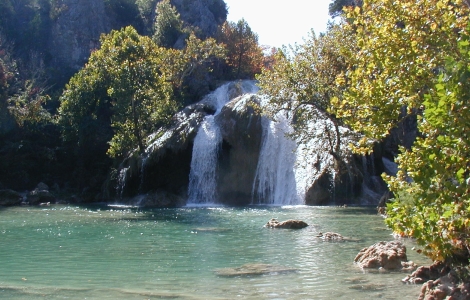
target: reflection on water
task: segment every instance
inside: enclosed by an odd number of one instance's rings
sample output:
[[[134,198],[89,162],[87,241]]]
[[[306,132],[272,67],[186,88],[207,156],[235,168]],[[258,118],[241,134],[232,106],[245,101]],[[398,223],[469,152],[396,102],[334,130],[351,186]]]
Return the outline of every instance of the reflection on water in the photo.
[[[45,208],[11,208],[0,210],[0,299],[174,299],[365,299],[417,299],[420,286],[403,285],[400,281],[406,274],[394,273],[363,272],[352,263],[360,249],[379,241],[393,239],[383,224],[382,218],[374,214],[374,210],[366,208],[302,207],[193,208],[148,210],[122,207],[109,208],[64,206],[53,206]],[[248,264],[258,264],[295,269],[296,272],[269,272],[262,275],[217,276],[216,269],[235,268]],[[302,230],[277,230],[262,228],[270,218],[303,220],[312,225]],[[320,230],[337,232],[353,240],[341,242],[327,242],[315,237]],[[419,263],[428,264],[426,259],[408,250],[409,258]],[[410,241],[406,241],[409,250],[412,245]]]

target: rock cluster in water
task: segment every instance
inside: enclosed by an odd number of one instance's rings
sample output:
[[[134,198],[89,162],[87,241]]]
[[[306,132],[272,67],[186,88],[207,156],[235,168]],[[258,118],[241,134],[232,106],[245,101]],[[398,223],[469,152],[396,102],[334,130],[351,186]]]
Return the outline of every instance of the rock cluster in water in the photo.
[[[470,282],[463,282],[461,274],[465,274],[466,270],[453,269],[449,266],[441,262],[437,262],[430,266],[422,266],[418,268],[410,275],[401,280],[405,283],[418,284],[423,284],[419,298],[421,300],[439,300],[446,299],[459,300],[470,299]]]

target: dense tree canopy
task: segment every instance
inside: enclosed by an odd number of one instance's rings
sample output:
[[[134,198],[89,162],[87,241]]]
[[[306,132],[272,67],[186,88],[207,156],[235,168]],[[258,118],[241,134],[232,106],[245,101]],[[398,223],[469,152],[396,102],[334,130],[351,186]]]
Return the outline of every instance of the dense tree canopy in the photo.
[[[172,99],[171,86],[162,72],[161,67],[164,56],[163,49],[156,46],[150,38],[141,36],[131,27],[127,27],[119,31],[114,31],[107,35],[102,37],[100,50],[93,52],[87,65],[72,78],[61,98],[60,120],[67,137],[74,136],[80,140],[82,134],[81,129],[89,117],[93,118],[102,117],[103,111],[110,110],[111,114],[110,120],[115,133],[111,139],[109,153],[113,156],[122,156],[137,145],[140,151],[144,151],[145,143],[144,139],[155,127],[170,116],[177,106],[176,102]]]
[[[469,202],[469,160],[470,154],[466,134],[469,130],[468,113],[468,7],[460,1],[436,0],[408,0],[392,1],[364,0],[362,8],[349,9],[345,27],[356,40],[359,51],[350,57],[352,66],[345,76],[338,77],[338,82],[349,79],[350,87],[341,99],[335,98],[336,113],[352,128],[365,136],[356,151],[365,152],[372,150],[370,142],[382,139],[405,118],[418,117],[420,135],[411,149],[402,148],[398,160],[400,170],[397,177],[387,177],[390,187],[398,196],[389,210],[388,224],[397,232],[415,237],[419,243],[425,246],[425,252],[437,261],[453,257],[458,249],[468,253],[469,242],[468,223],[470,215]],[[403,108],[408,110],[403,116]]]
[[[145,138],[155,129],[168,121],[178,106],[175,95],[182,86],[184,78],[189,75],[194,68],[212,58],[224,55],[223,48],[210,39],[203,42],[191,34],[183,50],[167,49],[156,45],[149,37],[141,36],[131,27],[127,27],[119,31],[113,31],[108,35],[102,36],[100,49],[93,52],[87,65],[72,78],[61,98],[60,121],[66,138],[79,141],[86,137],[82,132],[82,128],[86,128],[94,120],[99,119],[104,120],[108,118],[114,132],[108,152],[112,157],[122,157],[137,146],[142,153],[146,146]]]

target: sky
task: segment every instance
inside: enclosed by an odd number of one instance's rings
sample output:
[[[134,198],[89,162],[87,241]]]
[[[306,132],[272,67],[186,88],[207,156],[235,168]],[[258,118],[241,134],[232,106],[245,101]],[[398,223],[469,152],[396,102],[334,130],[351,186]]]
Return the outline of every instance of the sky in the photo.
[[[282,1],[270,0],[224,0],[228,7],[228,20],[236,22],[244,17],[253,32],[258,33],[258,41],[260,45],[265,45],[275,47],[280,47],[283,45],[292,45],[296,43],[303,44],[303,38],[307,38],[312,28],[316,34],[326,31],[326,26],[329,19],[328,10],[328,6],[331,0],[286,0]]]

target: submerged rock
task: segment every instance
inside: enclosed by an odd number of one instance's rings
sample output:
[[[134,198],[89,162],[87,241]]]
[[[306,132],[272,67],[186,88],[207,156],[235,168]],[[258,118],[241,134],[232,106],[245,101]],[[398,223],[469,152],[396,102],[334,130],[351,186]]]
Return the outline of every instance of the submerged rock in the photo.
[[[317,237],[324,239],[322,240],[335,241],[340,241],[344,240],[344,237],[340,234],[332,232],[328,232],[324,233],[320,232],[321,233],[317,234]]]
[[[246,264],[239,267],[232,268],[228,268],[216,269],[215,272],[218,276],[230,277],[241,276],[262,275],[269,274],[276,274],[283,273],[296,272],[297,269],[283,266],[279,266],[267,264],[257,263],[250,264]]]
[[[265,227],[269,228],[273,228],[292,229],[300,229],[304,228],[308,226],[308,224],[303,221],[299,220],[288,220],[280,222],[276,219],[272,219],[266,223]]]
[[[386,270],[395,270],[416,268],[416,265],[412,262],[408,262],[406,251],[406,247],[401,242],[397,241],[386,242],[382,241],[361,250],[354,260],[361,268],[367,268],[378,269],[382,268]]]

